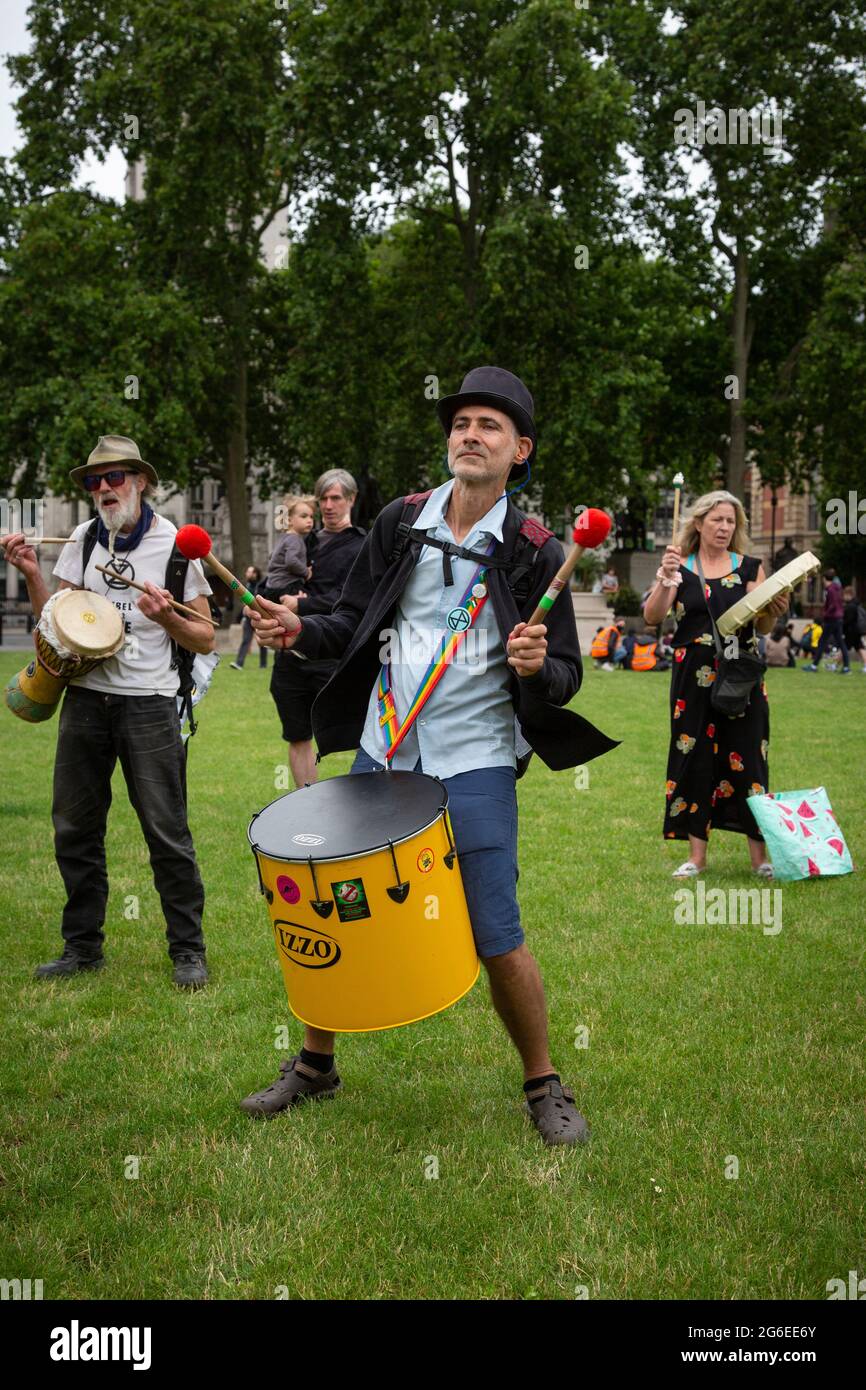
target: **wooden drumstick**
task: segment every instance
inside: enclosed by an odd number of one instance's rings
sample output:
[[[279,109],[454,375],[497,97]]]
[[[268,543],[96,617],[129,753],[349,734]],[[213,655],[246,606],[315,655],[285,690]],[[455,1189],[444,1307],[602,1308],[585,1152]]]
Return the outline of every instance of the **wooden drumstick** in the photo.
[[[36,546],[42,544],[63,545],[81,539],[80,537],[69,537],[65,538],[53,537],[46,537],[30,538],[25,536],[23,543],[28,546]],[[0,538],[0,541],[8,539],[8,536]]]
[[[255,607],[260,614],[267,618],[271,616],[252,592],[213,555],[211,538],[203,528],[195,524],[187,524],[177,532],[176,541],[179,550],[189,559],[203,559],[223,581],[231,592],[237,594],[243,604],[247,607]],[[292,622],[290,632],[297,632],[301,626],[300,619],[288,609]]]
[[[176,611],[197,621],[208,621],[215,629],[219,624],[208,615],[204,615],[170,597],[169,602]],[[148,593],[147,588],[136,581],[126,578],[115,571],[106,567],[96,564],[96,569],[113,580],[133,588],[144,594]]]
[[[611,518],[605,513],[597,509],[587,509],[581,513],[573,530],[574,545],[557,573],[550,582],[547,589],[528,621],[527,626],[531,626],[542,621],[560,593],[567,585],[569,579],[584,550],[598,547],[607,537],[612,526]]]
[[[679,522],[680,500],[681,489],[684,484],[684,475],[679,471],[673,478],[674,496],[673,522],[672,525],[672,544],[676,544]]]

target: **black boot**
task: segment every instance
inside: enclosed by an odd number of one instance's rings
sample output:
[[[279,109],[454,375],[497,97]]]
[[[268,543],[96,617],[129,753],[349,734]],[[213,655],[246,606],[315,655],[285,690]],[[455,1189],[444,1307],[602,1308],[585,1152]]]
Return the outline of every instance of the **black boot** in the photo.
[[[180,954],[173,959],[174,967],[173,982],[182,988],[196,989],[206,985],[208,978],[204,955],[200,953],[189,951]]]
[[[105,959],[103,955],[88,956],[82,955],[67,945],[61,957],[36,967],[34,974],[34,978],[45,978],[68,977],[84,971],[99,971],[105,964]]]

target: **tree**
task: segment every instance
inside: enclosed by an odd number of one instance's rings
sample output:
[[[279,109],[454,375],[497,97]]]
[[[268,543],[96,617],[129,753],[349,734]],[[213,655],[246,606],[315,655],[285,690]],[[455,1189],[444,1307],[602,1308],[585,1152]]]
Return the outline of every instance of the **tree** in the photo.
[[[145,199],[128,212],[138,245],[137,270],[141,284],[152,293],[175,293],[205,325],[207,381],[205,396],[196,401],[196,433],[204,443],[211,469],[224,482],[231,519],[234,567],[241,570],[251,559],[247,486],[249,452],[249,378],[259,313],[271,296],[260,261],[261,235],[304,186],[303,142],[296,121],[292,76],[283,50],[283,13],[253,0],[210,0],[203,6],[183,0],[142,0],[131,9],[115,0],[95,6],[88,0],[34,0],[29,15],[32,48],[9,66],[23,93],[16,107],[26,138],[19,162],[31,200],[68,187],[87,149],[103,154],[118,144],[130,162],[143,159],[146,167]],[[126,342],[115,344],[115,360],[125,364]],[[183,339],[178,351],[191,351],[195,340]],[[191,403],[180,397],[174,404],[180,412]]]
[[[664,385],[648,332],[642,352],[634,349],[641,311],[639,257],[615,241],[622,228],[618,208],[619,143],[628,131],[628,87],[594,44],[591,22],[567,0],[423,3],[409,7],[392,0],[335,0],[326,7],[294,6],[288,29],[300,104],[306,116],[309,157],[334,195],[345,199],[354,187],[372,235],[390,211],[396,217],[373,251],[372,275],[381,313],[383,430],[378,431],[377,468],[388,481],[402,479],[414,452],[414,479],[441,481],[441,439],[429,391],[453,392],[470,365],[493,360],[524,377],[536,396],[542,502],[552,512],[585,496],[601,501],[617,492],[624,463],[641,468],[640,422]]]
[[[729,311],[730,371],[736,386],[729,403],[729,438],[725,462],[729,489],[742,495],[746,461],[750,362],[756,335],[768,331],[762,303],[775,263],[799,257],[816,241],[827,191],[850,180],[864,118],[862,7],[854,0],[805,7],[777,0],[757,6],[739,0],[719,0],[710,7],[693,0],[670,5],[667,0],[643,0],[626,7],[613,0],[599,11],[598,24],[610,31],[617,57],[634,84],[641,131],[637,142],[648,183],[649,226],[664,239],[677,235],[676,208],[688,197],[705,220],[707,240],[728,268],[731,284]],[[746,127],[733,112],[765,117],[758,143],[745,143]],[[692,143],[676,143],[676,130],[692,136]],[[778,148],[765,143],[770,135],[782,138]],[[697,175],[703,185],[689,187]]]
[[[136,276],[136,240],[127,210],[83,192],[65,191],[32,204],[7,222],[0,290],[0,462],[6,486],[35,495],[46,485],[56,492],[81,494],[69,485],[68,471],[86,460],[100,433],[129,433],[165,480],[185,483],[194,478],[207,449],[194,421],[206,411],[208,387],[215,367],[212,345],[193,307],[167,287],[143,286]]]

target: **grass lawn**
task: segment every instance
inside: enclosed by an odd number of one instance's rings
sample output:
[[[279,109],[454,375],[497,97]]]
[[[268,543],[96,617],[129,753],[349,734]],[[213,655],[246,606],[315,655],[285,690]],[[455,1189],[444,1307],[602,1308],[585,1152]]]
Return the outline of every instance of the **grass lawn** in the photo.
[[[573,773],[551,774],[536,758],[520,787],[522,909],[528,941],[543,968],[555,1059],[594,1130],[587,1148],[546,1150],[521,1110],[521,1068],[489,1003],[484,978],[453,1010],[403,1030],[346,1038],[337,1055],[345,1090],[337,1099],[260,1122],[244,1116],[235,1102],[275,1077],[287,1007],[270,925],[245,833],[250,815],[275,797],[274,768],[286,758],[266,680],[251,661],[240,675],[224,660],[205,704],[190,758],[191,821],[206,887],[210,988],[190,996],[171,986],[161,917],[141,836],[118,774],[109,833],[108,969],[64,982],[34,982],[32,966],[58,954],[62,887],[52,856],[50,789],[56,722],[30,728],[0,711],[3,931],[2,1277],[42,1279],[47,1298],[291,1298],[574,1299],[579,1285],[599,1299],[825,1299],[827,1280],[866,1269],[864,1074],[866,914],[858,875],[783,886],[783,931],[765,936],[760,925],[676,926],[671,875],[684,846],[661,841],[669,677],[589,671],[574,706],[623,743],[589,768],[589,788],[575,789]],[[857,864],[865,856],[863,740],[866,677],[770,671],[772,790],[825,785]],[[742,837],[717,836],[706,886],[752,886]],[[3,682],[24,663],[22,653],[0,655]],[[349,770],[349,754],[326,760],[328,776]],[[140,896],[140,920],[125,920],[124,901]],[[290,1021],[291,1050],[299,1045],[301,1026]]]

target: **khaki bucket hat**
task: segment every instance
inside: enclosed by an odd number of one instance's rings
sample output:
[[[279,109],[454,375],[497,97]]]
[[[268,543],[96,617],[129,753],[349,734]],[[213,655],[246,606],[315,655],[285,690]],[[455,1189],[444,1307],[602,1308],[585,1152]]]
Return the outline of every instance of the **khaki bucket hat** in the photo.
[[[130,465],[143,474],[155,485],[159,485],[159,478],[153,466],[141,458],[138,446],[131,438],[118,435],[100,436],[97,444],[88,457],[87,463],[70,470],[70,478],[78,482],[96,466],[112,463],[122,463]]]

